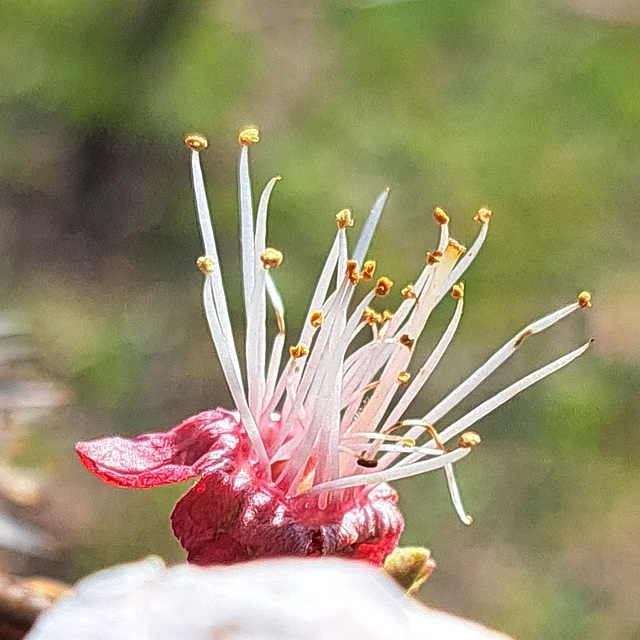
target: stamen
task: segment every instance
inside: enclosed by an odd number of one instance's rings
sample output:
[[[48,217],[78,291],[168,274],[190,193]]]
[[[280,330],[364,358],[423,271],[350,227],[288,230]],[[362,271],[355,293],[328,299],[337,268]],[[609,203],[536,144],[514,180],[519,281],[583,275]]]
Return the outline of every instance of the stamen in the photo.
[[[356,260],[351,259],[346,261],[346,275],[350,283],[355,286],[359,282],[361,277],[357,270],[358,264]]]
[[[337,213],[335,218],[339,229],[344,229],[347,227],[353,227],[354,223],[351,210],[347,209],[343,209]]]
[[[488,207],[481,207],[474,218],[474,221],[478,222],[482,224],[487,224],[491,218],[492,212]]]
[[[298,359],[303,357],[307,355],[309,351],[307,346],[303,344],[299,344],[297,345],[290,345],[289,350],[290,356],[294,359]]]
[[[382,324],[386,324],[392,320],[394,316],[394,314],[387,309],[385,309],[382,313]]]
[[[375,292],[377,296],[382,297],[386,296],[389,292],[394,283],[388,278],[388,277],[384,276],[379,278],[377,282]]]
[[[214,270],[215,263],[213,258],[210,256],[202,256],[197,259],[196,263],[199,269],[203,274],[207,275],[211,274]]]
[[[403,371],[398,374],[397,378],[397,382],[401,385],[406,385],[409,381],[411,377],[411,374],[405,371]]]
[[[403,298],[403,299],[407,300],[412,299],[416,300],[416,292],[415,294],[414,288],[412,284],[409,284],[401,290],[401,294]]]
[[[409,351],[413,351],[415,342],[415,340],[410,338],[407,334],[403,334],[398,340],[400,344],[406,347]]]
[[[460,299],[464,297],[464,283],[460,282],[452,287],[452,289],[451,294],[454,299]]]
[[[208,148],[208,141],[205,137],[198,134],[191,134],[185,137],[185,144],[189,147],[195,151],[199,151]]]
[[[374,274],[376,267],[376,261],[372,260],[369,260],[364,262],[363,268],[360,274],[363,281],[367,281],[371,280]]]
[[[435,220],[438,224],[443,225],[448,224],[450,219],[443,209],[439,207],[435,207],[433,211],[433,216]]]
[[[578,299],[578,303],[581,308],[589,308],[592,306],[591,299],[591,295],[588,291],[584,291],[579,294]]]
[[[357,459],[357,464],[360,466],[367,468],[373,468],[377,467],[378,463],[377,459],[372,459],[366,458],[362,456],[358,456]]]
[[[442,256],[443,254],[439,251],[435,251],[433,252],[427,252],[426,255],[426,261],[428,265],[433,265],[437,263],[441,262]]]
[[[481,442],[481,435],[474,431],[468,431],[463,433],[462,433],[458,440],[458,446],[464,448],[472,448],[478,446]]]
[[[260,259],[263,265],[266,270],[273,269],[277,268],[282,262],[284,257],[282,252],[276,249],[268,247],[263,252],[260,256]]]
[[[248,146],[259,142],[259,131],[257,127],[253,126],[247,126],[240,130],[238,137],[238,141],[241,145]]]
[[[319,328],[323,322],[324,316],[323,311],[319,310],[313,312],[310,316],[309,321],[312,327]]]

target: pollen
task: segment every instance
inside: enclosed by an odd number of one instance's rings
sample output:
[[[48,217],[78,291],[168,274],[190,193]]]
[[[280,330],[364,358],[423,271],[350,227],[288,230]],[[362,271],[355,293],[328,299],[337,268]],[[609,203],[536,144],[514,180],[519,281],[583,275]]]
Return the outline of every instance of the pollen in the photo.
[[[347,227],[353,227],[354,223],[351,210],[347,209],[343,209],[336,214],[335,218],[339,229],[344,229]]]
[[[308,347],[301,343],[297,345],[290,345],[289,350],[290,356],[294,359],[298,359],[303,357],[308,354]]]
[[[282,262],[284,257],[282,252],[276,249],[268,247],[263,252],[260,256],[260,259],[263,265],[266,270],[273,269],[277,268]]]
[[[358,264],[356,260],[351,259],[347,261],[346,275],[352,285],[357,285],[361,278],[360,274],[357,270]]]
[[[375,292],[377,296],[382,297],[386,296],[389,292],[394,283],[388,278],[388,277],[384,276],[379,278],[377,282]]]
[[[451,294],[454,299],[460,299],[464,297],[464,284],[465,283],[461,282],[452,287]]]
[[[442,254],[439,250],[434,252],[427,252],[426,255],[426,261],[428,265],[433,265],[440,262],[442,258]]]
[[[248,126],[241,129],[238,135],[238,141],[241,145],[248,146],[259,142],[259,132],[257,127],[253,126]]]
[[[578,303],[581,308],[590,308],[592,305],[591,298],[591,294],[587,291],[582,291],[578,296]]]
[[[208,275],[212,273],[214,269],[214,259],[210,256],[201,256],[195,261],[200,271],[206,275]]]
[[[411,374],[405,371],[401,371],[397,376],[397,380],[398,384],[402,385],[406,385],[409,381],[411,377]]]
[[[492,210],[487,207],[481,207],[477,212],[475,218],[474,216],[474,221],[478,222],[482,224],[487,224],[492,216]]]
[[[399,339],[399,343],[409,349],[409,351],[413,351],[415,343],[415,339],[410,338],[408,334],[403,334]]]
[[[435,220],[438,224],[443,225],[448,224],[450,218],[443,209],[439,207],[435,207],[433,211],[433,216]]]
[[[208,148],[208,140],[203,136],[196,134],[189,134],[184,140],[186,145],[195,151],[199,151]]]
[[[360,274],[363,281],[367,281],[371,280],[374,274],[376,267],[376,261],[372,260],[369,260],[364,262],[363,268]]]
[[[405,300],[410,299],[416,299],[416,295],[412,284],[409,284],[403,288],[401,292],[402,296]]]
[[[481,435],[474,431],[468,431],[463,433],[462,433],[458,440],[458,446],[462,448],[472,448],[478,446],[481,442]]]
[[[318,310],[313,312],[310,316],[309,321],[312,327],[317,328],[321,326],[323,322],[324,316],[323,312],[320,310]]]

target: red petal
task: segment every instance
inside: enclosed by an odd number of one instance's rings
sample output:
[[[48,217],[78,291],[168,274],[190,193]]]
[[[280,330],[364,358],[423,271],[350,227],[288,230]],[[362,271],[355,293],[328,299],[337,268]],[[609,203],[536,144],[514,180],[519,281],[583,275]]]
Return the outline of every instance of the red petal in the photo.
[[[245,460],[248,455],[244,430],[236,414],[220,409],[201,413],[191,417],[169,432],[142,435],[133,439],[114,437],[76,443],[76,450],[83,465],[104,481],[117,486],[143,488],[180,482],[201,474],[206,470],[217,470],[234,473],[241,455]]]
[[[174,533],[188,553],[188,560],[196,564],[205,565],[242,561],[253,557],[338,555],[362,559],[379,567],[396,545],[404,524],[403,519],[395,503],[397,498],[395,491],[385,485],[372,492],[358,504],[327,512],[305,506],[300,500],[287,498],[272,482],[260,482],[244,470],[234,477],[223,473],[206,474],[177,504],[171,517]]]

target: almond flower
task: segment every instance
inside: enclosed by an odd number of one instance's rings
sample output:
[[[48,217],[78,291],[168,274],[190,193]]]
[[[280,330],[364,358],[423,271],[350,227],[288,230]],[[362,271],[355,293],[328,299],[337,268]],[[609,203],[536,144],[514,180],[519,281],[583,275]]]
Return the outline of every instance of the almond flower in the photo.
[[[200,478],[176,506],[171,517],[173,530],[194,564],[228,563],[256,556],[297,556],[338,555],[364,559],[378,567],[395,547],[403,527],[396,494],[387,482],[443,469],[456,512],[464,523],[471,524],[455,481],[453,464],[467,456],[481,438],[468,428],[527,387],[571,362],[588,348],[586,344],[517,381],[440,430],[446,416],[533,335],[544,330],[575,311],[590,306],[590,294],[582,292],[577,301],[530,324],[511,339],[470,376],[420,418],[405,419],[404,414],[432,374],[455,334],[464,306],[464,288],[460,278],[479,251],[488,231],[492,211],[481,207],[475,218],[481,228],[469,251],[449,235],[449,217],[438,207],[433,213],[440,230],[439,241],[414,283],[402,288],[402,301],[395,312],[373,310],[394,284],[385,275],[374,281],[375,261],[367,258],[368,248],[388,196],[388,189],[378,196],[354,249],[348,247],[347,234],[354,221],[348,209],[336,214],[337,233],[313,293],[302,331],[295,343],[286,341],[284,307],[272,274],[283,260],[283,253],[266,245],[267,208],[277,177],[266,184],[254,216],[248,161],[249,146],[258,141],[258,130],[249,127],[240,133],[239,190],[242,279],[246,317],[245,372],[237,353],[198,153],[208,145],[205,137],[188,136],[196,204],[205,253],[197,262],[204,275],[204,305],[211,334],[236,410],[215,409],[195,415],[168,432],[143,435],[133,439],[114,437],[76,444],[82,463],[105,482],[124,487],[143,488]],[[453,315],[437,345],[424,362],[413,364],[414,347],[436,305],[449,293],[455,301]],[[272,308],[278,329],[272,341],[267,338],[268,307]]]

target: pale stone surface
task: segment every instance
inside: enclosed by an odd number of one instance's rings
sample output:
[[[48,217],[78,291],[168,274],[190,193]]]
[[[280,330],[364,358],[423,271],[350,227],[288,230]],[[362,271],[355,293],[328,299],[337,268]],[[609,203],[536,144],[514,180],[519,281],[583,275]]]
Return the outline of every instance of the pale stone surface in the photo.
[[[224,567],[200,568],[183,564],[166,569],[160,559],[152,557],[137,563],[113,567],[93,575],[80,582],[71,595],[63,599],[40,620],[28,636],[29,640],[297,640],[301,638],[308,640],[411,640],[508,640],[505,636],[476,624],[424,607],[409,597],[386,576],[363,563],[334,559],[279,559],[258,561]]]

